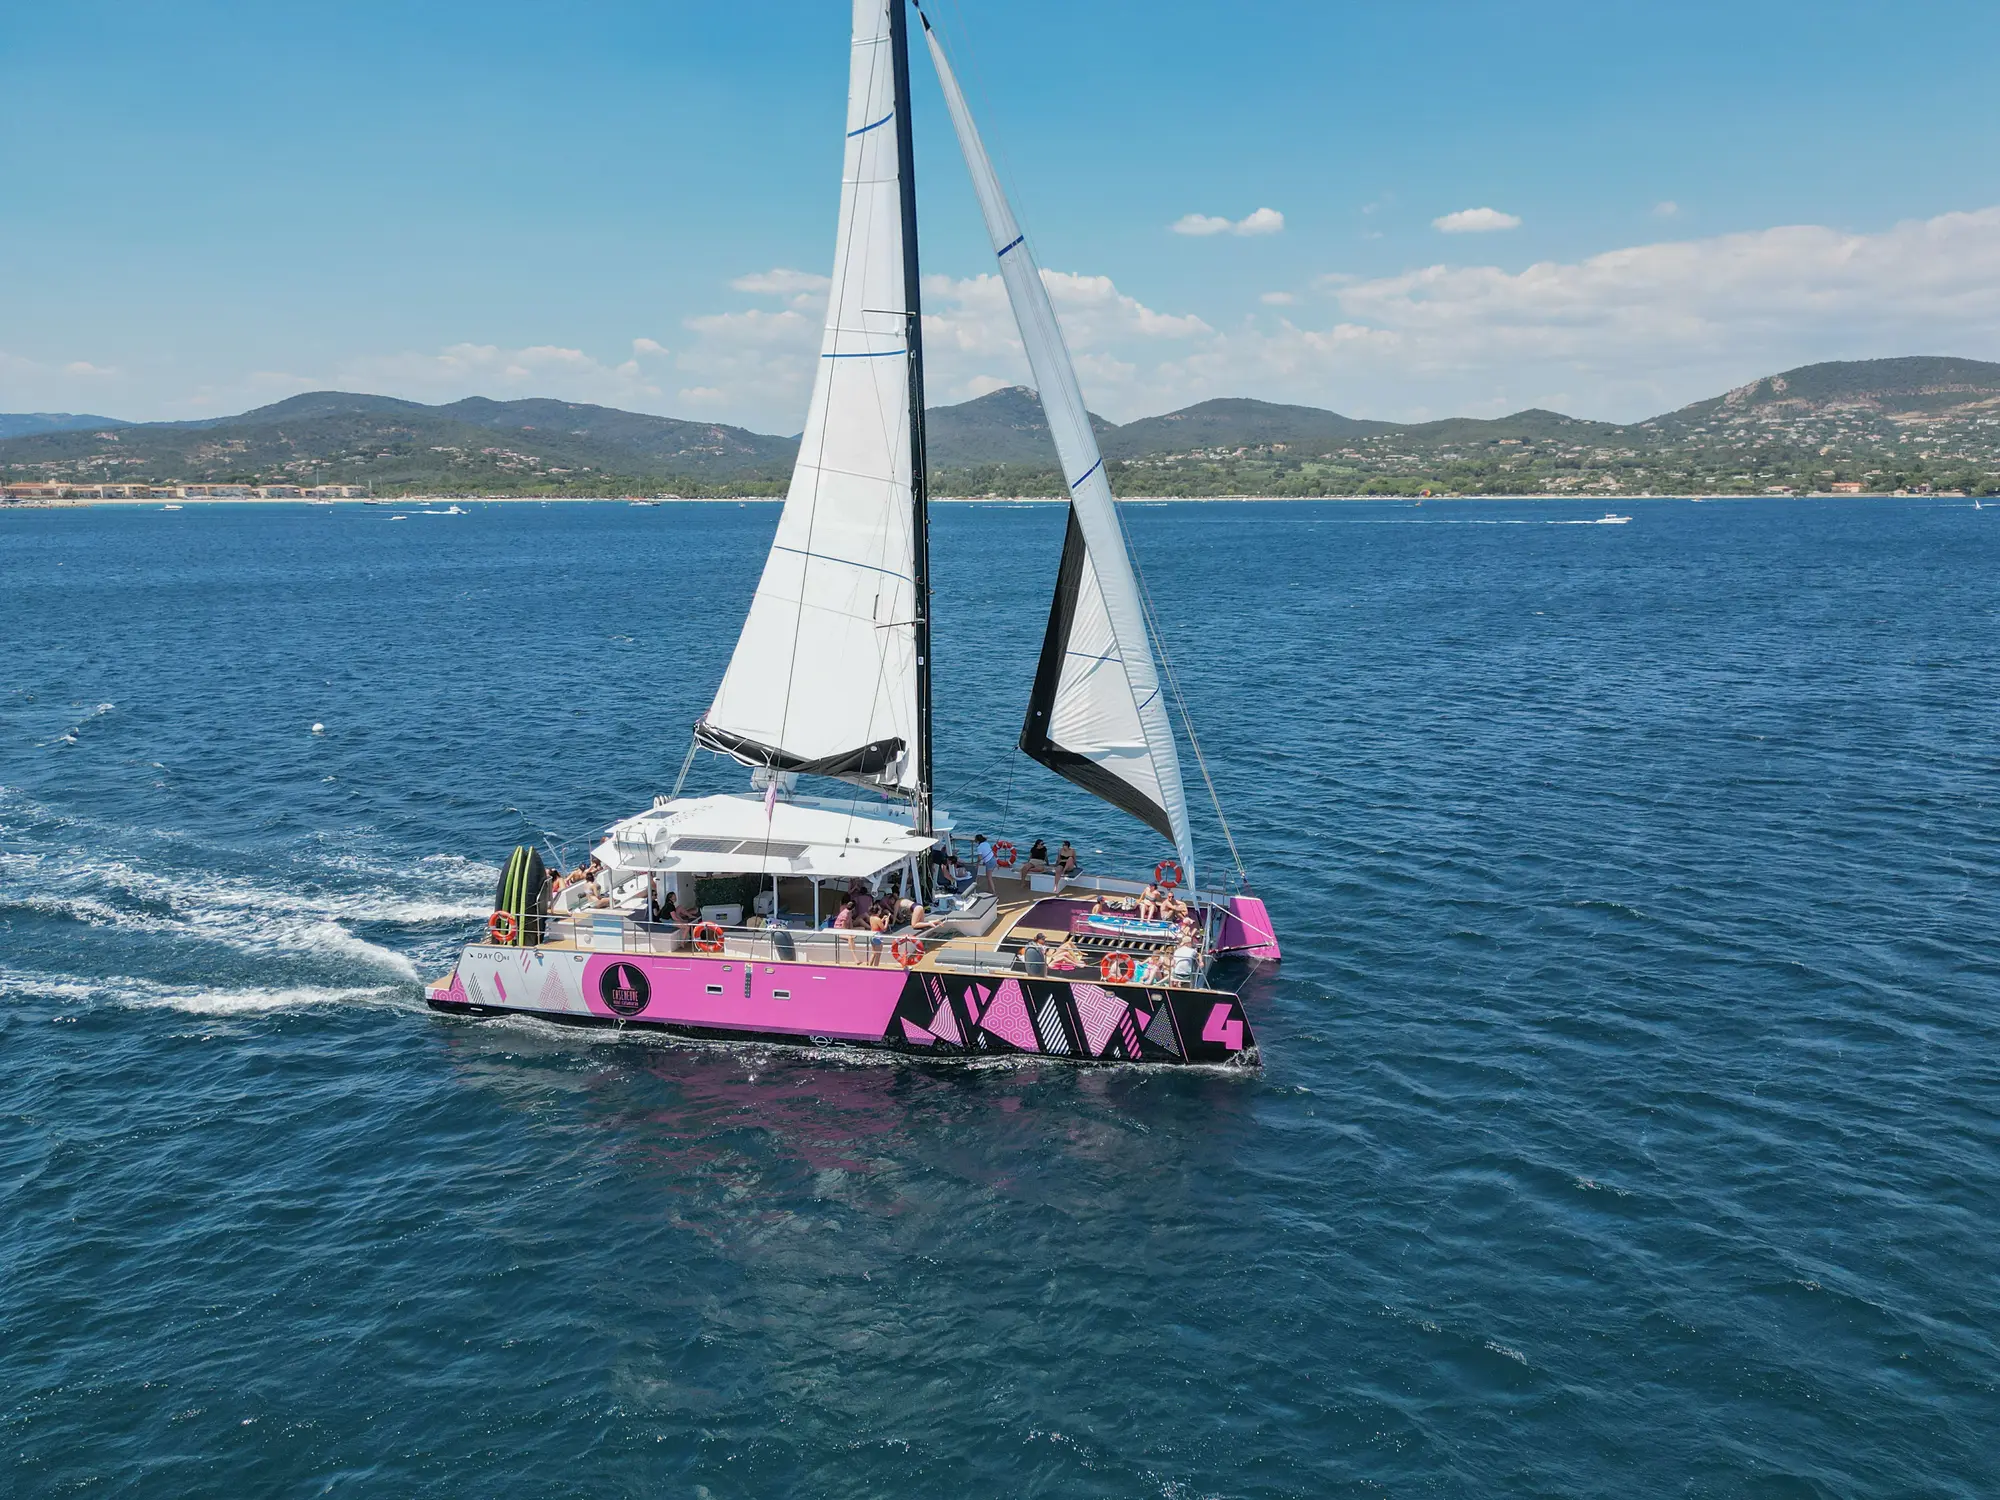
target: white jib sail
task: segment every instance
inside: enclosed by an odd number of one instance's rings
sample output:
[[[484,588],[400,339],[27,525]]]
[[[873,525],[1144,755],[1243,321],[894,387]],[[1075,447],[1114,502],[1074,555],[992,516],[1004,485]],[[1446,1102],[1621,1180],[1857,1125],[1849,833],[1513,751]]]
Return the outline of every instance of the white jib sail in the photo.
[[[926,20],[925,35],[992,242],[1070,492],[1073,517],[1085,547],[1060,676],[1047,716],[1046,734],[1057,750],[1115,779],[1162,813],[1190,886],[1195,878],[1195,863],[1178,757],[1135,578],[1115,505],[1065,341],[1037,265],[1004,195],[948,60]],[[1152,822],[1128,795],[1098,792]],[[1092,777],[1063,772],[1088,787]]]
[[[908,349],[896,113],[889,7],[904,0],[854,0],[847,134],[835,258],[820,360],[798,457],[771,551],[723,682],[696,732],[702,742],[751,763],[851,777],[909,790],[916,781],[916,659]]]

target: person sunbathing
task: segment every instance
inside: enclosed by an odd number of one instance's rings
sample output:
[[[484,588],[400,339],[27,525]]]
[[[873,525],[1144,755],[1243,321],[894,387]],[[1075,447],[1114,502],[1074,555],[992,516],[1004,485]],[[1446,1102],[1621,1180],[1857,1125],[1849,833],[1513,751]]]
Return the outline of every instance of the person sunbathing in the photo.
[[[1140,895],[1137,905],[1137,916],[1140,921],[1159,921],[1164,894],[1156,885],[1148,883]]]
[[[1048,965],[1051,970],[1075,970],[1084,967],[1085,961],[1084,956],[1073,940],[1067,939],[1049,956]]]

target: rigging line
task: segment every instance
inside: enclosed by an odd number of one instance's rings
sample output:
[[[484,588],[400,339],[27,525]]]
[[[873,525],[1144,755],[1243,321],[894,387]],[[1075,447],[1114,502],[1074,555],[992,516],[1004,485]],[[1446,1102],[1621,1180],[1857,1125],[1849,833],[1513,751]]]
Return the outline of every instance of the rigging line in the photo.
[[[1185,696],[1182,692],[1166,646],[1157,611],[1142,569],[1128,546],[1128,552],[1135,577],[1140,585],[1142,608],[1172,698],[1180,713],[1181,719],[1241,882],[1246,889],[1249,884],[1249,877],[1222,805],[1192,721]]]
[[[690,743],[674,785],[670,798],[677,799],[680,795],[699,748],[699,739],[691,736]]]

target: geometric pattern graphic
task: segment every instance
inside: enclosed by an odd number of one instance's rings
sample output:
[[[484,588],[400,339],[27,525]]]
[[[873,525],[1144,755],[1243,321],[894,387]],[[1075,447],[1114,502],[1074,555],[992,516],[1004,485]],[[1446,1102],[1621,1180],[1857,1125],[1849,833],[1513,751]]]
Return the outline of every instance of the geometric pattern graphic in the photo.
[[[1037,1014],[1037,1029],[1040,1035],[1042,1051],[1051,1055],[1068,1056],[1073,1050],[1060,1008],[1054,995],[1050,994],[1044,1000]]]
[[[1070,1060],[1167,1064],[1220,1064],[1238,1060],[1250,1045],[1249,1028],[1234,997],[1214,991],[1126,987],[1050,976],[986,978],[948,973],[909,974],[883,1041],[898,1048],[922,1048],[930,1055],[958,1050],[1020,1052]]]
[[[1008,978],[997,987],[980,1023],[984,1030],[1022,1050],[1031,1052],[1039,1050],[1038,1044],[1019,982]]]
[[[964,1039],[948,995],[940,993],[937,997],[938,1007],[930,1020],[928,1030],[937,1037],[958,1046],[964,1046]]]
[[[564,1013],[572,1009],[569,993],[567,988],[558,977],[561,965],[550,967],[537,1000],[537,1008],[546,1012]]]
[[[492,1005],[486,995],[484,987],[476,975],[467,974],[463,977],[468,997],[472,1003],[483,1007]]]
[[[1174,1026],[1171,1006],[1162,1005],[1145,1029],[1144,1035],[1146,1040],[1177,1057],[1184,1056],[1184,1050]]]
[[[1088,1056],[1100,1056],[1121,1022],[1128,1017],[1129,1007],[1124,1002],[1097,985],[1079,983],[1072,985],[1072,993],[1082,1025]],[[1136,1039],[1132,1054],[1137,1052]]]

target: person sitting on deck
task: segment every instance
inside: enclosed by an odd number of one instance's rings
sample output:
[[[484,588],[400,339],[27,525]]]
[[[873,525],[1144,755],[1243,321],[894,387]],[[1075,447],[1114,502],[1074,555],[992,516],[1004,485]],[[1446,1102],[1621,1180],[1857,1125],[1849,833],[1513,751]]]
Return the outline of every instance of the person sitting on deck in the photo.
[[[1048,953],[1037,938],[1031,936],[1023,945],[1019,951],[1021,966],[1024,972],[1031,976],[1041,976],[1046,974],[1048,967]]]
[[[1065,838],[1061,843],[1056,853],[1054,864],[1055,872],[1064,876],[1073,876],[1078,873],[1079,866],[1077,854],[1070,841]]]
[[[1072,939],[1067,939],[1048,957],[1048,967],[1052,970],[1073,970],[1082,968],[1085,963],[1085,957]]]
[[[871,912],[875,899],[865,882],[857,877],[850,880],[847,890],[847,901],[854,906],[856,917],[865,922]]]
[[[1045,841],[1038,837],[1031,846],[1021,871],[1023,877],[1034,874],[1051,872],[1049,852]]]
[[[1108,915],[1104,896],[1100,893],[1094,897],[1089,915],[1093,918],[1100,918]]]
[[[1148,883],[1139,897],[1137,911],[1137,918],[1144,923],[1162,920],[1161,911],[1164,894],[1157,885]]]

